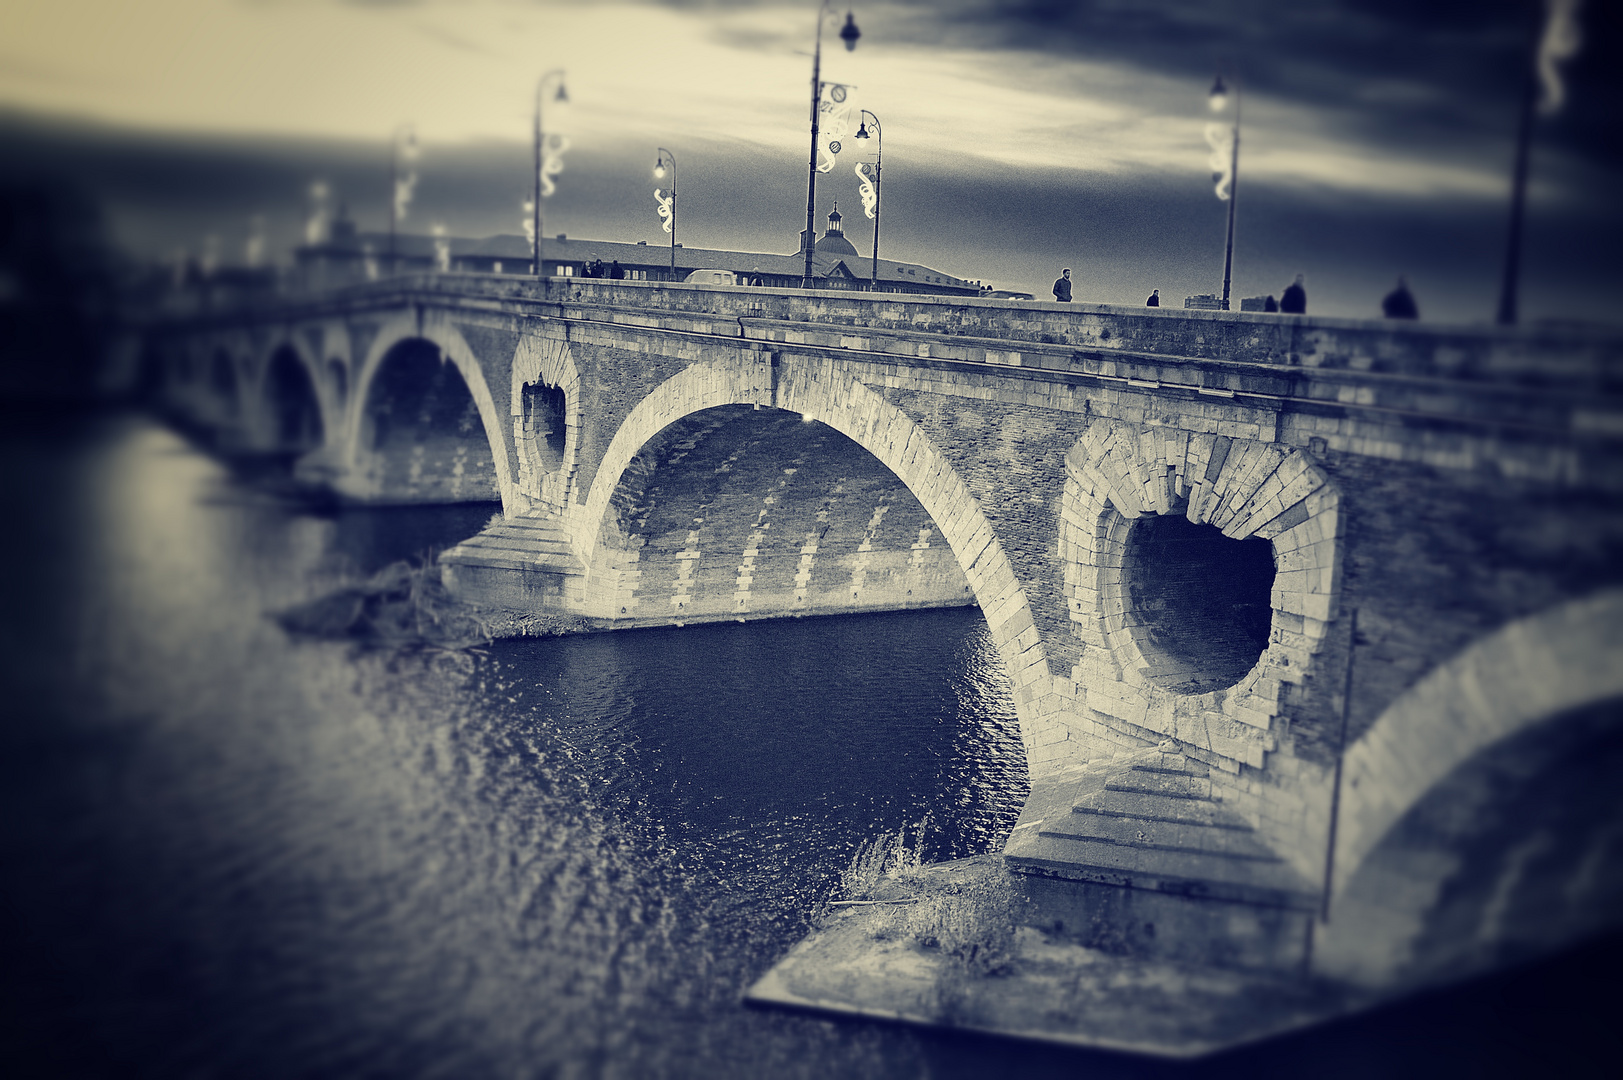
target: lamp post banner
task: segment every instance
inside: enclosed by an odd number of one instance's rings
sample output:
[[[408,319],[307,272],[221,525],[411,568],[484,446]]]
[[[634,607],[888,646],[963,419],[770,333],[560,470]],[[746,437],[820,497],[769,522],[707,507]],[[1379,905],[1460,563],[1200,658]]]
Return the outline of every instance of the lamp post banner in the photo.
[[[1228,125],[1211,122],[1205,126],[1205,137],[1212,151],[1209,161],[1209,165],[1213,172],[1216,198],[1226,201],[1230,194],[1232,150],[1233,146],[1233,132]]]
[[[403,138],[397,136],[395,150],[397,161],[404,165],[404,173],[397,166],[393,195],[395,221],[402,221],[406,218],[418,178],[416,163],[418,156],[418,144],[414,133],[408,131]]]
[[[547,133],[544,140],[541,166],[539,176],[542,197],[550,197],[556,188],[552,178],[561,172],[564,167],[562,155],[569,147],[569,141],[564,135],[556,133]]]
[[[819,160],[816,171],[827,173],[834,167],[837,156],[850,136],[857,111],[851,92],[855,87],[846,84],[824,83],[821,88],[819,107]]]
[[[867,217],[871,219],[875,217],[877,200],[876,179],[872,171],[874,167],[871,163],[862,162],[856,165],[854,171],[861,184],[860,194],[864,211]]]
[[[657,212],[662,221],[663,232],[671,233],[673,229],[673,210],[674,192],[672,196],[663,195],[660,188],[654,188],[654,196],[657,206]]]
[[[1541,86],[1541,93],[1538,108],[1541,113],[1548,115],[1557,112],[1565,99],[1564,85],[1561,80],[1560,64],[1578,54],[1583,38],[1576,18],[1581,0],[1546,0],[1547,18],[1537,51],[1536,64]]]

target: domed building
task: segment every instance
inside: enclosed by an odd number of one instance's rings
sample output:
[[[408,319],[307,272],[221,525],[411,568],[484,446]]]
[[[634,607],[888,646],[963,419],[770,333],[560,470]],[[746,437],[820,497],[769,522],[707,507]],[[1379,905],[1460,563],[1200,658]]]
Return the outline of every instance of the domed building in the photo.
[[[860,254],[856,248],[844,235],[842,227],[842,218],[835,203],[827,221],[827,227],[823,237],[816,242],[815,250],[820,253],[842,256],[856,256]]]
[[[571,238],[563,234],[541,240],[542,277],[553,278],[585,277],[594,267],[617,268],[623,281],[682,282],[693,272],[718,270],[735,274],[740,285],[752,282],[774,289],[799,289],[806,273],[806,244],[811,241],[813,288],[918,293],[974,297],[986,292],[979,281],[954,276],[919,263],[880,259],[877,265],[845,236],[842,216],[834,204],[821,238],[802,233],[796,254],[757,253],[653,244]],[[456,237],[440,238],[418,234],[360,233],[348,222],[335,224],[330,239],[296,249],[296,262],[300,281],[324,286],[403,273],[436,272],[441,244],[448,247],[449,272],[531,276],[533,249],[527,237],[507,234],[480,239]]]

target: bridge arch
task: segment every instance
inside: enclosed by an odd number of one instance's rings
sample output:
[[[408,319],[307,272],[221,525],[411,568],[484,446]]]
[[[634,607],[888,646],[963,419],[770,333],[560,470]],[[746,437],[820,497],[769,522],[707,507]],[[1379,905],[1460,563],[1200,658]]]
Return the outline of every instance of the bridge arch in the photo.
[[[771,406],[825,424],[863,449],[899,479],[939,528],[987,622],[993,642],[1006,663],[1028,759],[1034,771],[1042,764],[1032,757],[1036,747],[1068,738],[1068,699],[1049,675],[1045,651],[1012,566],[971,492],[923,430],[902,411],[853,378],[840,378],[827,368],[785,372],[774,393],[763,388],[753,365],[697,363],[666,380],[637,405],[616,432],[596,470],[584,511],[575,518],[575,551],[583,553],[588,575],[587,596],[605,599],[613,590],[602,542],[612,498],[639,450],[673,423],[705,410],[741,405]]]
[[[1515,621],[1470,646],[1435,669],[1398,698],[1346,752],[1336,846],[1334,894],[1343,893],[1367,858],[1394,826],[1442,779],[1486,748],[1570,710],[1623,695],[1623,665],[1617,664],[1616,643],[1623,640],[1623,589],[1612,589]]]
[[[294,339],[286,338],[272,344],[265,352],[264,362],[260,366],[256,397],[259,407],[260,443],[266,450],[305,452],[322,448],[334,427],[324,407],[319,366]]]
[[[513,471],[499,416],[480,363],[460,332],[442,318],[401,315],[380,327],[365,356],[348,395],[345,428],[345,476],[340,485],[349,494],[369,499],[416,501],[477,501],[483,498],[500,499],[506,512],[518,509],[518,494],[512,479]],[[418,345],[433,349],[439,368],[418,361],[419,375],[449,367],[467,398],[478,424],[470,424],[471,417],[454,418],[460,428],[475,427],[477,431],[462,431],[471,438],[482,431],[483,445],[477,452],[464,446],[462,453],[454,452],[438,482],[412,483],[408,464],[406,486],[392,491],[387,463],[378,457],[374,443],[379,433],[367,410],[378,405],[379,381],[393,362],[415,351]],[[482,454],[490,455],[489,487],[467,470],[482,464]],[[458,389],[444,380],[438,388],[447,394],[432,411],[443,413]],[[448,419],[437,415],[436,422]]]

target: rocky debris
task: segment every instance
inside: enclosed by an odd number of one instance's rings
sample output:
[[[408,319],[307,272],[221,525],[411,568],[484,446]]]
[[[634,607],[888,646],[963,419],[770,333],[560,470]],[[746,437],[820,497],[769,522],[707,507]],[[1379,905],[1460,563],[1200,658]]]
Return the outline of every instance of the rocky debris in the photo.
[[[438,567],[431,562],[416,566],[400,560],[384,568],[362,583],[345,587],[273,615],[289,634],[326,639],[348,639],[381,646],[429,645],[442,648],[459,649],[485,644],[497,638],[554,636],[590,630],[586,620],[567,616],[549,616],[482,610],[455,599],[441,583]]]

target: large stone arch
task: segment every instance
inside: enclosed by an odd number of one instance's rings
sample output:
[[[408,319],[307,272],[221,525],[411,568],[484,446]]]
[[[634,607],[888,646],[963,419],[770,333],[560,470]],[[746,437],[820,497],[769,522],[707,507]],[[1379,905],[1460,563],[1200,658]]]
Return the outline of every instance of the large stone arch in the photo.
[[[1368,856],[1401,818],[1437,783],[1483,749],[1575,707],[1623,695],[1623,664],[1618,661],[1618,643],[1623,641],[1623,589],[1612,589],[1516,621],[1478,641],[1436,668],[1397,699],[1345,753],[1335,855],[1333,897],[1343,894]]]
[[[761,386],[760,373],[748,364],[694,364],[662,383],[635,407],[613,437],[598,467],[586,505],[574,518],[574,545],[588,568],[587,598],[609,599],[616,588],[600,555],[601,531],[616,485],[641,447],[669,425],[690,414],[726,405],[769,404],[826,424],[861,447],[896,475],[935,521],[969,583],[1011,679],[1022,738],[1032,768],[1041,765],[1035,749],[1069,737],[1064,715],[1070,701],[1049,675],[1045,651],[1014,569],[967,486],[923,431],[907,415],[854,378],[835,371],[831,362],[783,372],[774,394]]]
[[[1341,518],[1339,492],[1305,453],[1272,443],[1106,420],[1093,423],[1068,455],[1060,543],[1067,601],[1083,652],[1076,669],[1080,698],[1099,722],[1143,741],[1173,737],[1185,752],[1233,773],[1242,765],[1261,768],[1275,744],[1272,728],[1284,683],[1300,683],[1310,674],[1338,604]],[[1232,685],[1185,694],[1157,682],[1146,636],[1138,632],[1128,591],[1127,536],[1134,520],[1151,515],[1179,515],[1196,524],[1209,524],[1234,541],[1257,537],[1271,542],[1275,562],[1268,640],[1253,666]]]
[[[566,510],[575,492],[579,437],[582,423],[580,408],[580,378],[567,340],[534,333],[521,338],[513,358],[509,401],[518,468],[515,487],[523,503],[519,508],[537,505],[561,512]],[[529,388],[554,388],[563,395],[565,407],[561,418],[564,430],[551,446],[546,432],[537,421],[536,391]]]
[[[463,336],[449,321],[432,313],[423,313],[421,317],[403,314],[390,320],[378,328],[350,389],[345,415],[343,465],[349,471],[358,466],[363,415],[372,385],[385,358],[396,345],[412,339],[426,340],[437,346],[443,358],[455,366],[475,402],[493,458],[497,485],[505,513],[516,513],[522,504],[513,479],[514,473],[510,449],[502,433],[502,421],[491,394],[481,365]]]
[[[222,345],[217,345],[211,352],[209,364],[209,380],[219,420],[222,424],[236,422],[241,410],[241,385],[244,380],[239,368],[238,358]]]
[[[305,342],[292,332],[273,336],[256,350],[257,355],[252,365],[253,400],[256,406],[251,423],[251,436],[258,445],[268,448],[279,448],[282,436],[275,428],[269,383],[275,359],[281,353],[291,354],[302,370],[313,395],[321,428],[321,441],[307,450],[318,452],[335,440],[340,420],[331,413],[328,400],[322,389],[323,381],[322,367]]]

